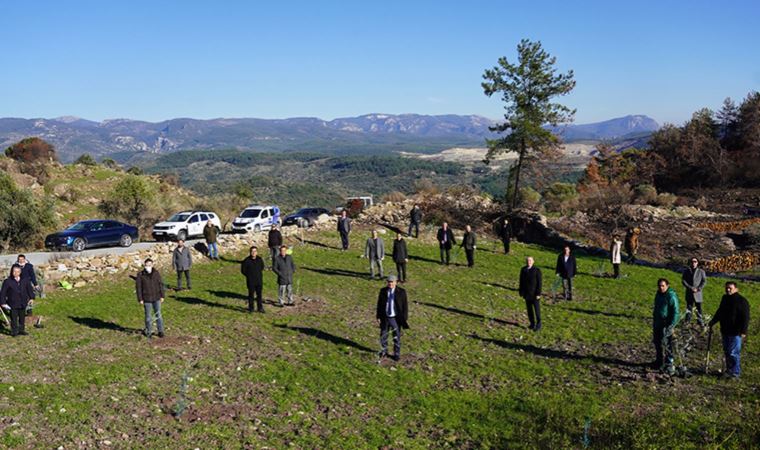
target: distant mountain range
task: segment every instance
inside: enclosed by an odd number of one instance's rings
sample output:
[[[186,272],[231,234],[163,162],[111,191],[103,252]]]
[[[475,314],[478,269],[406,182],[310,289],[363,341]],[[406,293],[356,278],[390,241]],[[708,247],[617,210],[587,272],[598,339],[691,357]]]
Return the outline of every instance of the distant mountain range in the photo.
[[[264,119],[243,118],[202,120],[181,118],[156,123],[125,119],[108,120],[96,122],[74,117],[62,117],[51,119],[0,118],[0,149],[26,137],[37,136],[53,143],[63,161],[70,161],[85,152],[99,158],[108,157],[124,161],[135,154],[144,152],[161,154],[180,150],[201,149],[239,149],[272,152],[317,152],[335,154],[379,154],[400,151],[427,153],[454,147],[484,146],[484,139],[495,137],[488,129],[495,122],[484,117],[473,115],[461,115],[370,114],[357,117],[341,118],[328,121],[314,118]],[[568,142],[583,140],[611,140],[636,136],[645,136],[658,129],[659,125],[651,118],[641,115],[633,115],[596,123],[560,127],[555,130]]]

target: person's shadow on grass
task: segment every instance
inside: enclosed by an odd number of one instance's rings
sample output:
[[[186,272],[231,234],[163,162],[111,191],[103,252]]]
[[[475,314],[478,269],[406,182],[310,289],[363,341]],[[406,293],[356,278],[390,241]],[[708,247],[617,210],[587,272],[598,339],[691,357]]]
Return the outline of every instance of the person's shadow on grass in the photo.
[[[174,300],[191,305],[201,305],[225,309],[238,312],[243,312],[247,311],[247,308],[229,305],[218,303],[203,299],[195,297],[183,297],[177,296]]]
[[[364,279],[369,279],[370,274],[366,272],[360,272],[343,269],[317,268],[305,267],[302,269],[317,273],[319,273],[324,275],[337,276],[352,277]]]
[[[375,353],[375,351],[354,341],[338,336],[310,327],[293,327],[283,324],[276,324],[275,327],[290,330],[297,331],[303,334],[317,338],[339,346],[347,346],[365,352]]]
[[[131,334],[140,333],[144,330],[122,326],[113,322],[105,321],[101,319],[90,317],[79,317],[69,316],[70,319],[80,325],[99,330],[108,330],[121,332]]]
[[[427,302],[418,301],[414,301],[414,303],[419,304],[430,307],[465,316],[483,320],[489,320],[500,324],[513,326],[518,327],[522,327],[522,325],[516,322],[497,318],[493,317],[488,317],[484,315],[472,312],[459,309],[449,306],[445,306]]]

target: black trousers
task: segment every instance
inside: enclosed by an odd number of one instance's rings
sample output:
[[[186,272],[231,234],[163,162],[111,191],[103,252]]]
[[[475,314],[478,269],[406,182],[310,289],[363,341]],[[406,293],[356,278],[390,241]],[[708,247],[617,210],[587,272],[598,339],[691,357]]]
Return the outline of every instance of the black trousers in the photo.
[[[248,311],[254,311],[254,298],[255,298],[258,312],[264,312],[263,306],[262,293],[262,285],[248,285]]]
[[[403,262],[396,262],[397,276],[399,281],[401,282],[405,282],[406,280],[406,262],[402,261]]]
[[[440,248],[440,259],[442,264],[445,262],[446,265],[448,265],[450,261],[450,249],[442,246]]]
[[[537,328],[541,328],[540,300],[536,298],[525,298],[525,302],[530,325],[530,329]]]
[[[274,265],[275,259],[278,254],[279,254],[280,248],[275,246],[276,247],[269,247],[271,258],[271,267],[275,266]]]
[[[696,305],[696,307],[698,320],[702,321],[702,303],[694,301],[693,296],[686,296],[687,310],[687,317],[686,315],[687,320],[690,319],[691,314]]]
[[[177,289],[181,289],[182,287],[182,274],[184,273],[185,278],[186,280],[186,284],[188,289],[191,289],[191,285],[190,272],[189,270],[178,270],[177,273]]]
[[[466,259],[467,257],[467,263],[468,267],[473,267],[474,265],[474,249],[465,249]]]
[[[25,331],[26,308],[18,309],[14,308],[10,310],[11,328],[11,335],[15,336]]]
[[[505,254],[509,254],[510,252],[510,239],[502,239],[503,246],[504,248],[504,252]]]
[[[613,263],[614,277],[615,278],[620,278],[620,264],[618,263]]]
[[[407,235],[411,236],[413,227],[415,230],[415,232],[414,237],[417,238],[419,233],[419,223],[412,222],[409,224],[408,231]]]
[[[349,233],[344,232],[340,232],[341,241],[343,250],[347,250],[349,247]]]

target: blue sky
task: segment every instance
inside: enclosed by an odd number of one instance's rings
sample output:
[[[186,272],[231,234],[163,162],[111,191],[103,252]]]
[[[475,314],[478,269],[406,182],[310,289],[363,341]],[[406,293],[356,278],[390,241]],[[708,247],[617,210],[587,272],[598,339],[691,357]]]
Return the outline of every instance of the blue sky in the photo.
[[[760,1],[557,2],[541,1],[394,1],[372,2],[136,1],[0,1],[0,117],[51,117],[73,115],[90,119],[129,118],[156,121],[177,117],[250,117],[273,118],[312,116],[328,119],[369,113],[476,114],[498,119],[502,113],[498,99],[485,97],[480,86],[482,72],[502,56],[513,58],[520,38],[539,40],[558,60],[559,69],[576,71],[576,90],[561,101],[577,109],[576,123],[591,122],[629,114],[647,114],[662,122],[682,123],[698,107],[718,108],[727,95],[739,100],[751,90],[760,90]]]

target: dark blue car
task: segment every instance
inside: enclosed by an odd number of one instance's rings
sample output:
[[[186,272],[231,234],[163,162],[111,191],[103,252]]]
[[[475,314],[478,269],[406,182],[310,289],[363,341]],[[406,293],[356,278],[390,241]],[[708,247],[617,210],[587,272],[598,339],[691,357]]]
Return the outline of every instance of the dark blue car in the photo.
[[[48,235],[45,240],[45,247],[53,250],[68,249],[79,252],[91,247],[106,246],[115,246],[130,247],[134,241],[138,240],[139,235],[137,227],[112,220],[84,220],[76,223],[61,232]]]

